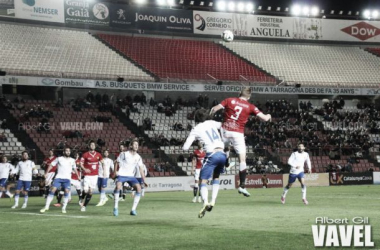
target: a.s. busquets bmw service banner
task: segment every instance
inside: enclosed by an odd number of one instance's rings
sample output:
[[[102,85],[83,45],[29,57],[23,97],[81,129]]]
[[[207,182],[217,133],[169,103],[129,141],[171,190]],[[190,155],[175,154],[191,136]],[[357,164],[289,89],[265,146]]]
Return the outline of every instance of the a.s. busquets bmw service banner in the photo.
[[[112,4],[110,10],[111,26],[124,29],[129,29],[152,30],[164,32],[178,32],[193,33],[192,11],[178,10],[154,8],[141,7],[137,7],[129,6],[121,4]]]
[[[241,91],[245,87],[241,85],[226,85],[204,84],[169,83],[155,82],[123,82],[100,80],[71,79],[63,78],[34,77],[9,75],[0,78],[0,84],[22,85],[31,86],[63,87],[78,88],[114,89],[121,90],[135,90],[152,91],[203,92],[225,92],[236,93]],[[251,86],[252,93],[258,94],[299,95],[307,94],[308,95],[336,95],[357,96],[359,95],[372,96],[380,94],[380,89],[360,88],[344,88],[322,87],[302,87],[298,88],[282,86]]]
[[[16,18],[33,20],[40,21],[53,22],[64,23],[64,0],[14,0],[15,12],[15,16]]]

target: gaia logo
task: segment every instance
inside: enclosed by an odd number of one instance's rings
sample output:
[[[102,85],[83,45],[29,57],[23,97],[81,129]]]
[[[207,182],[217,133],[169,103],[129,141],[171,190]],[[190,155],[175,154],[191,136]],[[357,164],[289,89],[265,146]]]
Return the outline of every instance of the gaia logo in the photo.
[[[49,86],[54,84],[54,80],[50,78],[45,78],[44,80],[43,78],[41,82],[45,85]]]
[[[107,6],[102,3],[98,3],[94,5],[93,10],[94,15],[97,19],[102,20],[107,19],[109,15],[109,11]]]
[[[201,24],[197,27],[195,28],[202,31],[206,30],[205,29],[206,25],[206,23],[203,17],[202,17],[198,14],[197,13],[194,17],[194,20],[198,22],[201,21]]]
[[[33,6],[35,5],[35,0],[23,0],[23,3],[27,5],[32,7]]]

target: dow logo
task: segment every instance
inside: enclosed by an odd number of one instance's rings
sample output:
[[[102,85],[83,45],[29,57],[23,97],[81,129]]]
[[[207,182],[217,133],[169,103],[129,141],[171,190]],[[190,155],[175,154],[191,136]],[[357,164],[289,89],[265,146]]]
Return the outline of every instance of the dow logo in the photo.
[[[23,3],[27,5],[32,7],[33,6],[35,5],[35,0],[23,0]]]
[[[364,22],[359,22],[361,23],[358,23],[342,29],[340,30],[346,33],[363,41],[369,39],[378,35],[380,35],[380,29],[368,23]]]

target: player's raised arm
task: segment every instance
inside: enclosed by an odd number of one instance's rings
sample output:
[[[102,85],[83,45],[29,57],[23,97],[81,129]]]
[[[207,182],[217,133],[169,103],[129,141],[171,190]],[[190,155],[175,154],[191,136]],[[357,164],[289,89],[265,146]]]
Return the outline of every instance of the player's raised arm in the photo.
[[[225,107],[221,104],[219,104],[211,108],[210,113],[210,115],[212,115],[221,109],[222,109]]]
[[[189,149],[194,141],[195,141],[196,137],[194,131],[195,130],[191,131],[191,132],[182,148],[184,150],[189,150]]]
[[[272,118],[270,114],[266,114],[266,115],[261,112],[262,113],[258,113],[256,116],[261,120],[267,122],[267,121],[271,121],[271,117]]]

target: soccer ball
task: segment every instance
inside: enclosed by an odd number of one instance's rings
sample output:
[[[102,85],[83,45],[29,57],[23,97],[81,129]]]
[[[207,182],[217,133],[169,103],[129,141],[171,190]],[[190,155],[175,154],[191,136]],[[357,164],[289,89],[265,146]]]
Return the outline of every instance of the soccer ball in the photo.
[[[222,34],[222,36],[221,34],[223,40],[226,42],[232,42],[234,38],[234,36],[233,32],[229,30],[225,30]]]

